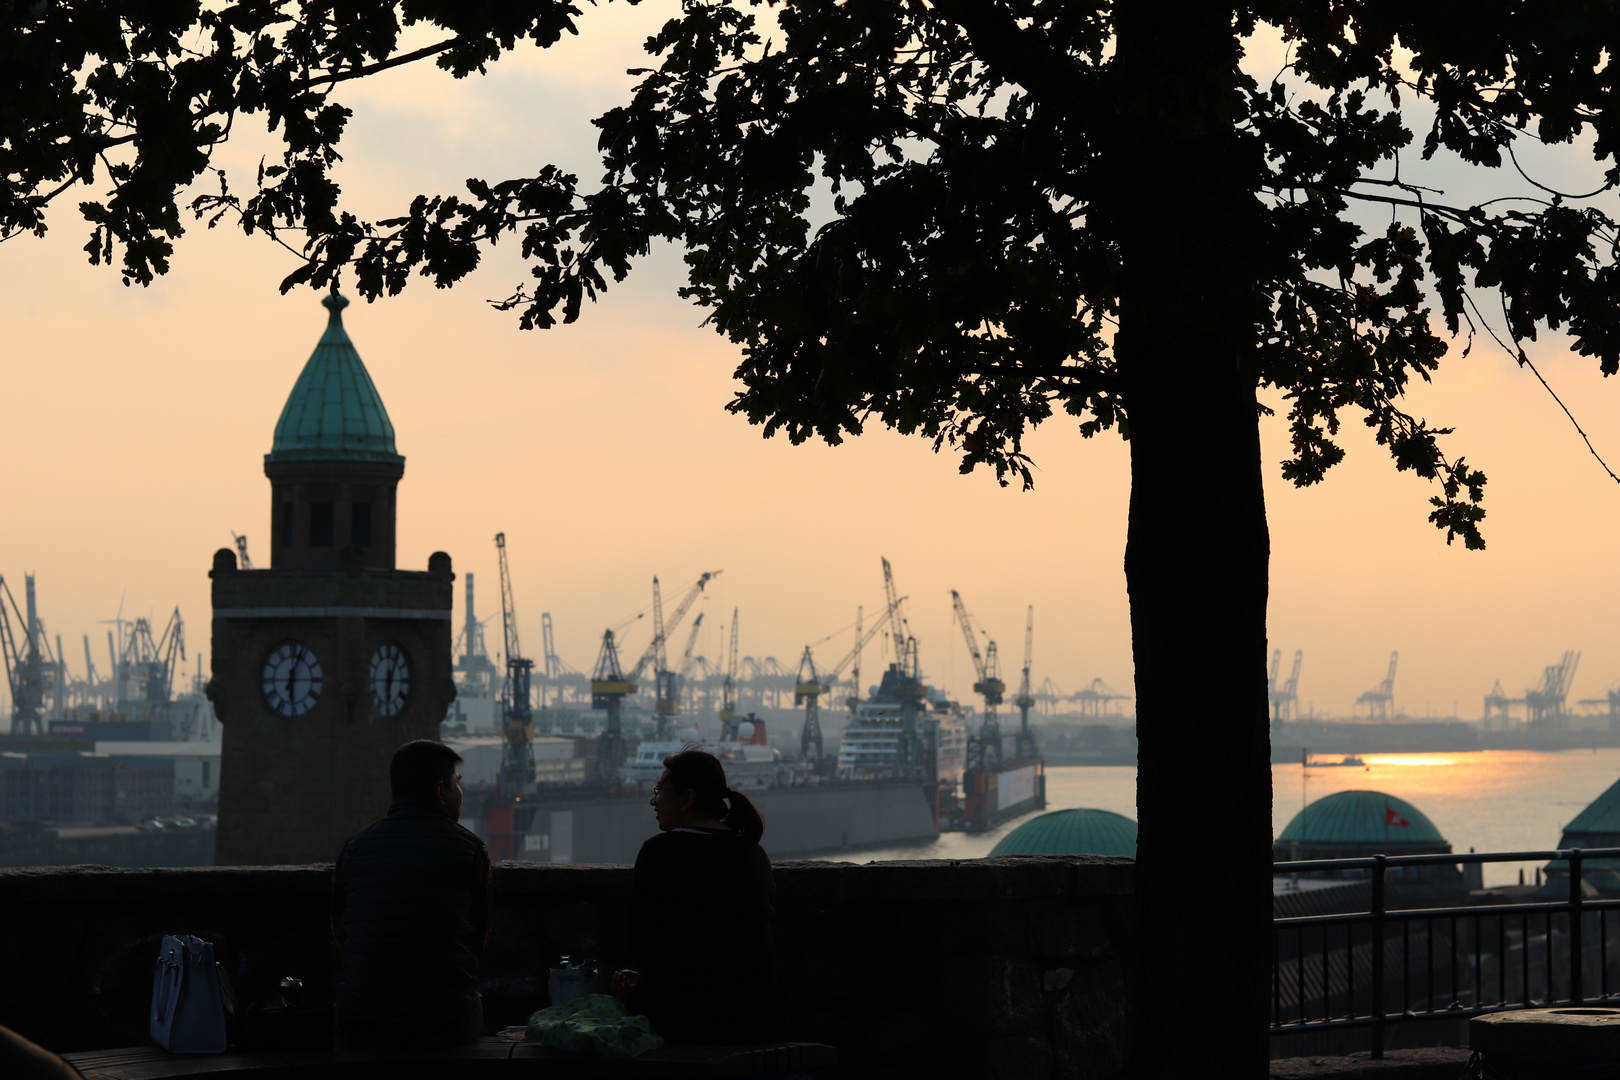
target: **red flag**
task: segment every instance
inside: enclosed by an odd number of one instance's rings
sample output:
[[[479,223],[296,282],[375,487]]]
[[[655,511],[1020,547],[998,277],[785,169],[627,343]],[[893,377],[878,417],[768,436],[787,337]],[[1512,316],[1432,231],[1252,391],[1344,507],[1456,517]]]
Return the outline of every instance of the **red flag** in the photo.
[[[1409,827],[1409,821],[1392,808],[1386,806],[1386,826]]]

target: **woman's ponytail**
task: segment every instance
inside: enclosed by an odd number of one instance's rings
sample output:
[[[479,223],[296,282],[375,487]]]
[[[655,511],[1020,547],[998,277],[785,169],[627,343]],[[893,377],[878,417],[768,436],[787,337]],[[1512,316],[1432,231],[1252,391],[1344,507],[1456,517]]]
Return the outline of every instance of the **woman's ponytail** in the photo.
[[[764,824],[761,814],[748,797],[727,787],[725,795],[729,808],[725,818],[726,824],[750,843],[759,843],[764,831]]]
[[[724,821],[726,825],[751,843],[758,843],[764,832],[763,818],[750,799],[728,787],[723,766],[714,755],[694,747],[688,748],[664,758],[663,764],[669,772],[671,784],[678,790],[695,792],[699,806],[708,814]]]

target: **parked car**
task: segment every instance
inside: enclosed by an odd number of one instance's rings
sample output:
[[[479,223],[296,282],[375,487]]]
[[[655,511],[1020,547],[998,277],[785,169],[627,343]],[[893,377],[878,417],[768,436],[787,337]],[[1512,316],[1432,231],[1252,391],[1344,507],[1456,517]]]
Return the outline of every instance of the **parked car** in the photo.
[[[166,828],[165,824],[157,818],[150,818],[141,822],[137,827],[142,831],[160,831]]]

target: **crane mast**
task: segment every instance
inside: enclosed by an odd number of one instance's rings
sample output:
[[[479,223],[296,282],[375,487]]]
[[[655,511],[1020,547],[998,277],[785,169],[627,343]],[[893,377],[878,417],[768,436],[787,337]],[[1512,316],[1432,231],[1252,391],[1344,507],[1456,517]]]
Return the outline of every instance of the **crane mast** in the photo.
[[[592,708],[606,711],[608,715],[604,730],[599,739],[596,765],[598,777],[602,779],[616,778],[618,769],[625,759],[627,747],[622,728],[622,699],[636,690],[636,685],[622,670],[613,631],[607,628],[604,632],[601,650],[591,679]]]
[[[1019,689],[1013,702],[1020,711],[1020,726],[1016,737],[1015,754],[1017,760],[1028,760],[1037,756],[1037,746],[1029,721],[1029,710],[1035,703],[1031,687],[1033,624],[1033,606],[1029,605],[1027,612],[1023,659]]]
[[[855,626],[855,637],[856,645],[852,653],[853,665],[851,674],[852,684],[852,691],[845,703],[852,716],[856,713],[861,699],[861,655],[864,643],[862,631],[863,607],[858,605]]]
[[[738,661],[738,609],[734,607],[733,618],[730,630],[729,647],[725,672],[722,688],[722,702],[718,715],[724,732],[733,721],[736,715],[736,685]]]
[[[795,705],[804,705],[805,713],[801,734],[801,751],[806,761],[819,763],[824,753],[822,736],[819,721],[819,696],[827,688],[822,685],[822,678],[817,672],[813,657],[811,646],[805,645],[795,683]]]
[[[496,534],[506,667],[501,696],[503,716],[503,743],[498,788],[502,795],[518,795],[534,783],[535,771],[533,752],[533,713],[530,695],[533,661],[523,657],[519,637],[504,532]]]
[[[33,575],[26,575],[28,616],[24,616],[4,580],[0,576],[0,650],[3,654],[12,706],[11,734],[16,735],[36,735],[44,733],[40,712],[43,704],[43,672],[38,650],[37,616],[34,609]]]

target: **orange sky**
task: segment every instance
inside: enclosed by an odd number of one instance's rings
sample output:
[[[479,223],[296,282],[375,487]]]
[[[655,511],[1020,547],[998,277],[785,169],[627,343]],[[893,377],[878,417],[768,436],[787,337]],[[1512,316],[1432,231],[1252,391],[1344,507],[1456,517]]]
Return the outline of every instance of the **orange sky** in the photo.
[[[653,573],[672,585],[720,567],[699,649],[714,658],[733,605],[741,606],[742,652],[793,662],[801,649],[881,602],[880,554],[893,560],[931,680],[968,693],[968,655],[950,620],[949,590],[956,587],[1017,668],[1025,604],[1036,604],[1036,673],[1072,691],[1097,676],[1128,689],[1132,675],[1122,561],[1127,490],[1126,448],[1112,436],[1087,442],[1062,420],[1050,423],[1029,444],[1040,468],[1034,492],[1000,489],[989,475],[962,476],[924,441],[875,431],[840,448],[788,446],[724,412],[736,353],[674,295],[680,263],[663,250],[572,327],[526,334],[482,300],[508,294],[524,273],[508,251],[449,293],[414,284],[402,297],[348,309],[347,326],[389,409],[408,468],[400,491],[400,566],[416,568],[441,547],[480,578],[483,613],[496,610],[493,533],[507,532],[526,651],[538,652],[541,611],[553,613],[561,656],[581,669],[593,662],[601,629],[646,606]],[[293,258],[262,239],[198,227],[180,243],[174,271],[149,289],[121,287],[116,272],[84,265],[86,227],[63,201],[45,241],[18,238],[0,247],[0,307],[8,408],[0,433],[9,500],[0,521],[0,570],[20,596],[23,571],[38,573],[42,615],[78,671],[86,631],[103,666],[106,628],[127,588],[126,613],[162,618],[177,603],[188,621],[191,653],[208,651],[208,564],[234,528],[267,560],[268,485],[261,466],[281,406],[325,319],[312,293],[277,294]],[[1273,542],[1272,638],[1277,648],[1306,650],[1300,697],[1321,712],[1345,714],[1400,649],[1397,703],[1409,712],[1476,716],[1494,678],[1519,691],[1565,648],[1584,650],[1574,694],[1592,697],[1620,677],[1620,632],[1611,616],[1620,592],[1607,541],[1620,523],[1620,494],[1528,374],[1482,344],[1413,398],[1421,412],[1460,429],[1449,445],[1489,474],[1486,553],[1449,548],[1426,521],[1428,485],[1395,472],[1358,426],[1348,434],[1349,459],[1321,489],[1296,492],[1276,478],[1285,435],[1277,419],[1264,426]],[[394,212],[418,191],[456,191],[462,177],[519,175],[553,159],[592,177],[590,117],[616,100],[646,32],[668,11],[612,5],[588,12],[584,35],[550,52],[503,60],[490,78],[459,84],[432,70],[395,72],[347,92],[357,112],[340,178],[361,214]],[[1551,343],[1534,354],[1603,451],[1620,460],[1619,386]],[[240,188],[270,143],[245,136],[219,156]],[[848,649],[848,633],[817,649],[824,662]]]

